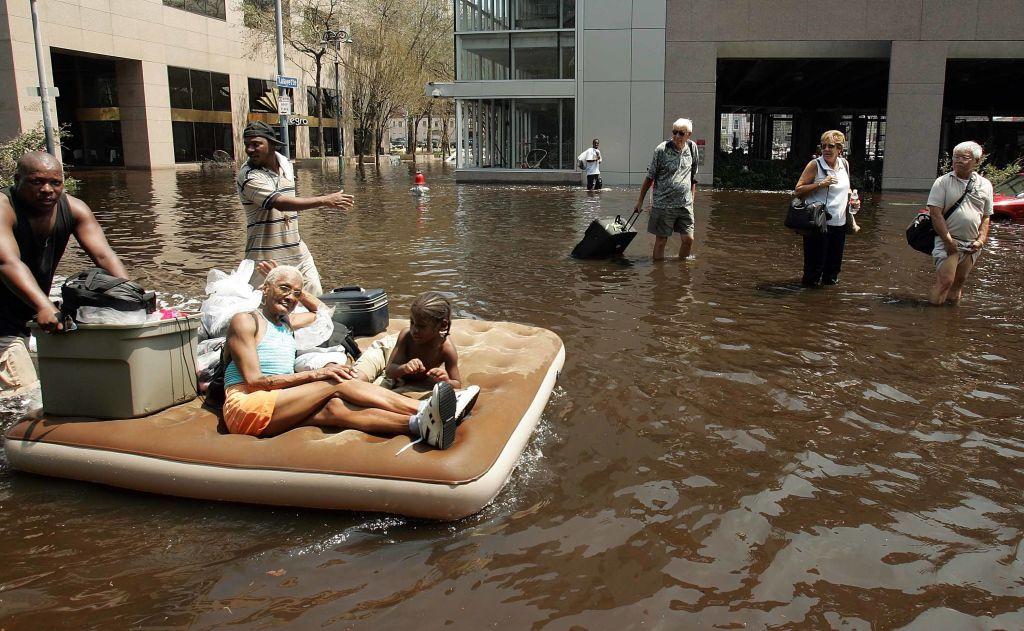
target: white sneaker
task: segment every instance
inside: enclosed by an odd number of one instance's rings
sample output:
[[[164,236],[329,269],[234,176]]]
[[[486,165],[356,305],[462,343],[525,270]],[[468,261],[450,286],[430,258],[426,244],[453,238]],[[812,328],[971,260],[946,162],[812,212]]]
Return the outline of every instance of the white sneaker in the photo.
[[[455,391],[457,401],[456,408],[456,424],[460,426],[464,419],[469,416],[477,400],[480,390],[479,386],[471,385],[466,388]]]
[[[447,449],[454,441],[457,426],[456,417],[457,398],[451,384],[440,382],[435,384],[430,398],[416,415],[420,436],[425,442],[436,448]]]

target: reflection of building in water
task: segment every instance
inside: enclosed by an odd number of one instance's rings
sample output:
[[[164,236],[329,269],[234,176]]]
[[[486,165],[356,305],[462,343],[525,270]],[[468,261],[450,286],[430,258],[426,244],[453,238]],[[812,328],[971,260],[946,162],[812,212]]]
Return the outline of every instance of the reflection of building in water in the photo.
[[[240,132],[250,120],[263,120],[276,127],[279,121],[273,49],[257,57],[248,45],[241,4],[227,0],[133,0],[129,2],[70,3],[58,0],[38,0],[46,73],[60,93],[54,100],[54,122],[68,128],[61,159],[72,165],[159,168],[214,159],[224,161],[244,155]],[[0,4],[0,75],[7,96],[0,100],[0,139],[9,138],[42,122],[37,87],[38,83],[28,2]],[[289,130],[293,157],[318,156],[320,129],[322,123],[326,155],[338,155],[338,135],[335,121],[338,99],[333,89],[323,89],[324,120],[317,119],[317,93],[313,87],[303,85],[310,75],[291,62],[285,72],[300,79],[300,88],[290,91],[295,116]],[[333,65],[328,57],[321,82],[334,86]],[[273,10],[273,2],[244,0],[248,4]]]
[[[1024,77],[1024,37],[1015,25],[1024,24],[1024,3],[980,4],[970,8],[941,4],[888,3],[852,18],[839,7],[800,13],[784,0],[723,0],[616,2],[601,0],[453,0],[456,13],[456,82],[426,86],[428,92],[456,99],[457,178],[464,180],[496,179],[495,169],[522,179],[540,179],[539,170],[554,174],[574,168],[575,157],[596,137],[601,138],[603,179],[609,184],[640,183],[655,145],[666,138],[671,122],[681,116],[694,120],[694,139],[705,151],[699,180],[713,182],[716,164],[805,162],[814,152],[822,131],[841,128],[849,139],[848,155],[854,174],[882,178],[886,188],[922,189],[931,186],[940,156],[966,137],[980,141],[998,165],[1013,160],[1024,148],[1024,106],[1011,87]]]

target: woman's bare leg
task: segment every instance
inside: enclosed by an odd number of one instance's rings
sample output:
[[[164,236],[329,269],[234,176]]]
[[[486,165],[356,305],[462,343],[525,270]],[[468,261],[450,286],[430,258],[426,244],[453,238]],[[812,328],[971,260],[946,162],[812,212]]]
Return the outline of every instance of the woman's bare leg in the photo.
[[[337,427],[345,429],[355,429],[371,433],[391,434],[409,434],[409,415],[373,408],[357,408],[340,399],[336,398],[331,400],[316,414],[303,424],[320,426]]]
[[[418,412],[420,402],[375,384],[364,382],[360,380],[348,380],[335,385],[338,396],[345,401],[366,408],[373,408],[403,414],[407,417]]]
[[[298,425],[321,410],[330,400],[337,396],[337,384],[325,381],[318,381],[279,390],[277,399],[271,420],[264,432],[265,435],[272,435],[286,431]]]
[[[318,421],[344,416],[343,420],[360,423],[382,424],[379,428],[366,431],[387,431],[391,433],[407,433],[409,416],[419,412],[419,401],[401,395],[377,385],[357,380],[347,380],[339,383],[319,381],[280,390],[271,420],[264,432],[265,435],[274,435],[291,429],[319,414],[331,400],[337,397],[355,405],[366,408],[369,413],[356,416],[350,414],[319,416]],[[320,422],[314,423],[335,426],[344,426],[332,421],[326,423]],[[336,413],[341,410],[335,406]]]

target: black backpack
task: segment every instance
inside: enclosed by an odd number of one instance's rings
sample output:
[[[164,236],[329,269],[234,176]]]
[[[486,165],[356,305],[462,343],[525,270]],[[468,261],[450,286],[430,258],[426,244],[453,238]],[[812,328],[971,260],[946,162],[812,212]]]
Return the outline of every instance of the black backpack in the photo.
[[[144,309],[150,314],[156,310],[156,296],[155,292],[145,290],[138,284],[129,280],[115,277],[102,268],[90,268],[67,278],[62,287],[62,313],[75,317],[79,307],[86,306],[111,308],[120,311],[133,311]]]

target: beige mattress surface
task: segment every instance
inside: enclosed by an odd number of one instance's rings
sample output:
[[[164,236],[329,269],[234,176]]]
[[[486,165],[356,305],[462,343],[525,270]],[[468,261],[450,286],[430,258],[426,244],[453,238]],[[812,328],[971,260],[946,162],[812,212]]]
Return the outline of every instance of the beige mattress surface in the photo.
[[[454,444],[445,452],[417,445],[396,457],[396,453],[410,442],[409,436],[377,436],[355,430],[333,431],[304,426],[274,437],[262,438],[227,434],[217,415],[202,408],[198,400],[144,418],[115,420],[62,417],[22,421],[4,435],[8,443],[17,443],[21,452],[30,455],[34,444],[55,445],[146,457],[175,462],[237,469],[343,475],[450,485],[465,484],[483,476],[494,465],[528,409],[537,407],[538,393],[547,378],[560,368],[564,353],[560,338],[549,330],[512,323],[456,319],[451,334],[459,350],[463,382],[480,386],[481,393],[472,415],[460,427]],[[397,332],[407,322],[393,319],[387,333]],[[11,461],[16,468],[20,458]],[[361,340],[362,347],[372,340]]]

